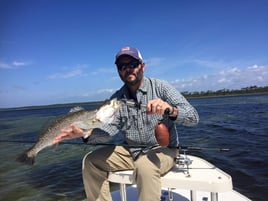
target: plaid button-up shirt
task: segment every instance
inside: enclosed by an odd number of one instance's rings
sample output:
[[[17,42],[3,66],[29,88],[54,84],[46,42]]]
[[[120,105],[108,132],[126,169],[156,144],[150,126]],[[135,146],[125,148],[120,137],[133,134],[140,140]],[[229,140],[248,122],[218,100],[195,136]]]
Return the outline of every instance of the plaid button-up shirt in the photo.
[[[143,82],[139,89],[137,90],[135,100],[137,103],[146,105],[149,100],[156,99],[161,99],[173,106],[178,108],[179,113],[176,119],[167,118],[163,118],[163,115],[155,114],[147,115],[146,108],[131,107],[124,105],[120,108],[113,123],[111,124],[104,125],[101,129],[107,132],[111,136],[115,136],[119,131],[123,134],[125,143],[132,145],[143,145],[154,146],[158,144],[155,135],[155,126],[162,121],[165,123],[168,128],[170,135],[169,147],[177,147],[179,143],[175,122],[188,126],[191,126],[197,124],[199,120],[198,114],[194,108],[189,103],[176,89],[166,82],[158,79],[149,78],[145,77]],[[133,99],[133,98],[125,84],[122,88],[113,94],[111,98],[124,99]],[[129,148],[135,158],[140,152],[147,149],[141,148]],[[91,137],[90,142],[103,142],[104,137],[99,137],[95,136],[97,137]]]

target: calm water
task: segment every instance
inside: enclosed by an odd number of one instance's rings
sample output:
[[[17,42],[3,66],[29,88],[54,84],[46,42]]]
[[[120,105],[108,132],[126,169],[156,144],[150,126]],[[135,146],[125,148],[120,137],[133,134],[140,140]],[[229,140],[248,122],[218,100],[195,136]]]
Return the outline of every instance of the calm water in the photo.
[[[234,189],[250,198],[254,201],[266,201],[268,196],[267,192],[268,186],[268,95],[251,95],[247,96],[220,97],[212,98],[201,98],[188,100],[198,109],[200,117],[200,124],[196,127],[188,128],[177,125],[180,132],[180,139],[181,145],[187,145],[212,148],[230,148],[229,152],[221,152],[205,150],[190,153],[205,158],[232,176],[233,180]],[[1,149],[0,162],[0,200],[5,201],[66,201],[81,200],[85,199],[85,194],[83,188],[81,172],[81,161],[84,155],[95,147],[84,145],[62,144],[56,147],[45,150],[38,155],[35,165],[31,167],[20,164],[14,161],[16,155],[31,146],[33,144],[25,143],[3,142],[15,140],[27,141],[36,140],[39,132],[49,121],[59,115],[67,113],[71,108],[66,107],[61,107],[57,108],[35,109],[0,111],[0,145]],[[88,108],[93,107],[97,106],[88,106]]]

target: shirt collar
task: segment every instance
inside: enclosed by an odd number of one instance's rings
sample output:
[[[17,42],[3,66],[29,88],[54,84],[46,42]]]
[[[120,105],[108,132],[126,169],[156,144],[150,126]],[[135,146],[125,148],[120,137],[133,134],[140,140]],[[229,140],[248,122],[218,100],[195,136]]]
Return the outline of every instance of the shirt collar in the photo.
[[[141,85],[137,91],[139,91],[143,93],[144,94],[146,94],[148,90],[149,80],[147,77],[144,77],[143,81]],[[122,98],[128,98],[130,97],[129,91],[126,85],[123,86],[123,91],[124,91],[122,95],[121,94]],[[126,96],[127,94],[127,97]]]
[[[147,93],[148,89],[148,87],[149,81],[147,77],[144,77],[143,81],[139,89],[137,89],[144,93]]]

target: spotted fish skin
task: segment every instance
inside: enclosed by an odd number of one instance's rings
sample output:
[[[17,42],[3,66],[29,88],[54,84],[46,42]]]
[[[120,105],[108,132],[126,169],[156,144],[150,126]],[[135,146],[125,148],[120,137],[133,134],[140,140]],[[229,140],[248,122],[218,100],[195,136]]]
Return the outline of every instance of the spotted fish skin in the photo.
[[[19,155],[16,159],[18,161],[26,164],[33,165],[35,161],[35,158],[39,152],[45,148],[53,145],[54,138],[61,134],[61,129],[67,129],[70,125],[74,124],[83,129],[87,129],[87,135],[92,129],[97,128],[105,124],[110,123],[113,121],[115,113],[116,113],[121,105],[121,102],[116,99],[112,99],[106,103],[96,110],[79,110],[68,114],[55,120],[45,129],[41,132],[37,141],[33,146]]]

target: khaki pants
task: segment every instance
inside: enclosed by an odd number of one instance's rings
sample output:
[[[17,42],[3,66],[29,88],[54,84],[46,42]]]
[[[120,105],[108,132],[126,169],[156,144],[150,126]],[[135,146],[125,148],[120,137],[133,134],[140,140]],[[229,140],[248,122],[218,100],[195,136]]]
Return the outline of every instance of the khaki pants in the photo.
[[[174,159],[177,155],[177,148],[171,148],[157,147],[149,151],[145,154],[140,155],[134,162],[128,150],[121,146],[108,146],[99,149],[87,154],[84,158],[82,168],[83,180],[87,198],[88,201],[110,201],[112,200],[109,187],[109,183],[107,179],[109,171],[116,171],[133,169],[134,171],[138,193],[138,201],[159,201],[161,194],[161,185],[160,176],[170,170],[174,164]]]

